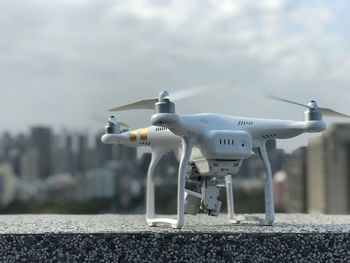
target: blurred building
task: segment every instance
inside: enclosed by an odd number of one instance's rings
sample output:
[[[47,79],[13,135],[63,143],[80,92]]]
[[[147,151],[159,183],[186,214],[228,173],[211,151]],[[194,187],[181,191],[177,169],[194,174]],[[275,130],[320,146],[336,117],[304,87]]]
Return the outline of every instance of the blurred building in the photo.
[[[20,165],[21,175],[22,178],[31,179],[35,178],[39,175],[40,159],[39,153],[37,149],[33,148],[32,148],[23,153],[21,157],[21,161]]]
[[[77,163],[77,171],[81,173],[83,173],[87,171],[88,159],[88,140],[87,135],[83,134],[81,134],[77,136],[78,142],[78,149],[76,161]]]
[[[245,160],[244,160],[237,176],[243,178],[264,178],[266,173],[266,169],[258,153]],[[276,148],[276,140],[268,140],[267,143],[267,150],[269,158],[271,164],[272,174],[274,174],[282,169],[285,159],[285,154],[283,150]]]
[[[10,163],[4,163],[0,165],[0,206],[4,207],[5,206],[9,204],[15,197],[16,181],[16,177]]]
[[[14,136],[7,132],[5,132],[2,136],[0,143],[0,160],[5,161],[10,163],[14,172],[17,176],[21,174],[21,154],[25,151],[28,146],[28,141],[26,137],[22,134],[20,134],[16,136]]]
[[[101,167],[105,165],[107,163],[112,160],[117,160],[124,161],[128,160],[131,161],[135,161],[137,156],[137,149],[134,147],[128,147],[124,145],[116,144],[105,144],[101,142],[101,138],[102,134],[97,134],[95,138],[95,155],[97,162],[97,167]]]
[[[168,152],[170,153],[165,154],[160,161],[155,170],[155,183],[159,185],[177,185],[178,179],[178,169],[179,163],[173,152]]]
[[[73,162],[72,143],[71,135],[69,134],[65,131],[62,132],[54,136],[53,149],[53,172],[54,174],[58,174],[68,172],[73,173],[72,166]]]
[[[276,212],[285,212],[287,211],[288,197],[288,190],[287,175],[285,171],[278,171],[273,177],[273,186],[274,200],[275,208]]]
[[[62,171],[67,171],[71,173],[74,173],[75,171],[74,163],[73,146],[73,137],[71,134],[67,134],[65,137],[65,143],[64,148],[62,154],[64,156],[62,156],[65,161],[64,164],[64,170]]]
[[[309,143],[309,147],[307,151],[308,194],[308,211],[329,214],[350,214],[350,124],[335,124],[328,129],[321,137],[311,139]]]
[[[149,167],[151,161],[152,155],[151,153],[144,153],[141,157],[139,161],[140,165],[140,172],[145,175],[146,175],[148,171],[148,167]]]
[[[31,146],[36,149],[38,150],[39,156],[39,160],[38,175],[41,179],[47,177],[52,174],[53,170],[52,149],[52,138],[51,129],[48,127],[44,127],[36,126],[38,127],[33,127],[31,130]]]
[[[87,185],[86,193],[87,195],[86,199],[99,198],[111,198],[115,196],[117,188],[116,175],[114,170],[109,168],[104,167],[104,168],[93,169],[88,171],[86,175]]]
[[[286,161],[284,167],[285,172],[287,173],[288,195],[287,212],[294,213],[307,213],[308,206],[307,205],[307,198],[308,194],[307,189],[307,147],[301,147],[290,154],[286,157]]]
[[[113,145],[112,148],[112,157],[113,159],[122,160],[136,160],[137,156],[137,149],[134,147],[130,147],[123,145]]]
[[[113,159],[113,146],[115,146],[116,145],[107,144],[103,144],[101,141],[101,139],[102,133],[98,134],[97,134],[95,138],[95,156],[97,163],[97,167],[101,167],[107,163],[109,161]]]
[[[10,144],[11,140],[11,136],[8,132],[4,132],[1,137],[0,144],[0,152],[1,160],[3,160],[7,159],[9,148],[11,147]]]
[[[78,173],[82,173],[86,172],[90,168],[96,168],[94,160],[89,160],[90,151],[95,149],[89,149],[88,144],[88,138],[86,134],[76,133],[68,133],[65,131],[61,134],[55,135],[53,154],[54,172],[55,174],[68,172],[74,175]]]
[[[69,173],[61,173],[63,174],[58,174],[52,175],[42,180],[43,186],[42,193],[45,197],[45,201],[56,202],[60,202],[72,200],[74,197],[74,193],[77,183],[75,178]]]

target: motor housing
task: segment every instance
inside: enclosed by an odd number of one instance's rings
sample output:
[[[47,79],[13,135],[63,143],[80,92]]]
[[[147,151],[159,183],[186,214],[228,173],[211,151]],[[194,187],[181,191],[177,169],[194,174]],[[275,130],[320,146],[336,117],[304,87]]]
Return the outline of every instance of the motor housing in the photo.
[[[111,116],[108,118],[108,122],[106,126],[105,127],[105,133],[108,134],[120,134],[121,132],[121,130],[119,125],[115,117],[116,116]]]
[[[304,117],[305,121],[322,121],[322,115],[320,111],[316,102],[315,101],[311,101],[307,104],[308,108],[304,113]]]

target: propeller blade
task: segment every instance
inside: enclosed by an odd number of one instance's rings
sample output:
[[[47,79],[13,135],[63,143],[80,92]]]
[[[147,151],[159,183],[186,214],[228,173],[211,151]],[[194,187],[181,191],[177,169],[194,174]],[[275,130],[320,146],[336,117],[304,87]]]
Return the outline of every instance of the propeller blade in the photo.
[[[113,108],[108,111],[117,111],[134,110],[145,109],[149,109],[151,110],[155,108],[154,104],[159,101],[157,100],[159,99],[145,99],[147,100],[143,100],[139,101],[129,104],[114,108]]]
[[[318,107],[318,109],[324,117],[325,116],[333,117],[346,118],[350,118],[350,116],[336,111],[329,108],[324,108]],[[269,95],[268,94],[268,98],[271,99],[284,102],[301,106],[311,109],[309,105],[307,105],[292,101],[277,97]]]
[[[323,116],[335,117],[344,118],[350,118],[350,116],[333,110],[328,108],[319,108],[319,109]]]
[[[164,97],[162,98],[170,99],[171,101],[175,101],[183,99],[200,94],[206,92],[210,90],[209,88],[204,87],[200,86],[202,87],[196,87],[178,91],[176,91],[169,95],[168,92],[165,91],[161,93]],[[109,111],[116,111],[135,110],[148,109],[153,110],[155,107],[155,103],[159,102],[158,98],[154,99],[148,99],[139,101],[110,109]]]
[[[118,122],[114,116],[110,116],[108,119],[108,123],[109,122],[117,126],[119,126],[124,128],[128,128],[131,127],[123,122]]]
[[[172,101],[176,101],[194,96],[207,92],[211,90],[207,87],[201,86],[197,86],[199,87],[195,87],[187,89],[176,91],[172,92],[169,96],[166,97],[168,98]]]
[[[116,119],[111,116],[108,116],[110,117],[106,120],[116,125],[117,125],[121,126],[119,127],[129,128],[131,127],[127,124],[123,122],[120,122],[116,121]],[[91,119],[92,119],[97,122],[101,123],[105,123],[106,119],[106,118],[100,115],[93,113],[90,114]]]
[[[280,101],[296,105],[304,107],[309,108],[309,106],[305,104],[300,103],[285,99],[270,95],[266,96],[270,99],[278,101]]]

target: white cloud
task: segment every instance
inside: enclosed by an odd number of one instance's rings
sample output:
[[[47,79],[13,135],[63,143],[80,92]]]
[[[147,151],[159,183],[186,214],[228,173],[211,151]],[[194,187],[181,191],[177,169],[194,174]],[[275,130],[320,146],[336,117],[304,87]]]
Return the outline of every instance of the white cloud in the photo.
[[[265,1],[261,1],[262,6],[265,10],[272,11],[277,11],[282,9],[285,5],[285,1],[279,0],[263,0]]]
[[[329,9],[323,6],[317,6],[313,5],[313,6],[306,7],[295,9],[290,15],[290,19],[294,22],[308,34],[322,34],[326,32],[331,25],[334,20],[334,16]]]
[[[216,5],[217,12],[222,15],[225,16],[234,16],[242,14],[242,7],[241,3],[237,3],[239,2],[237,1],[224,0],[219,2],[215,1],[213,4],[214,8]]]
[[[56,1],[30,0],[25,3],[7,0],[0,3],[0,33],[2,37],[0,44],[0,83],[2,98],[0,105],[1,112],[15,112],[2,117],[4,127],[10,127],[44,121],[48,112],[54,125],[91,126],[88,112],[98,112],[129,101],[156,95],[160,89],[178,89],[200,85],[227,87],[228,96],[219,96],[220,92],[201,97],[207,103],[198,103],[194,106],[189,102],[181,102],[178,111],[211,111],[240,114],[254,114],[258,116],[289,117],[300,117],[289,109],[281,116],[267,106],[260,109],[248,106],[249,96],[237,98],[234,87],[255,93],[262,88],[304,100],[305,94],[315,94],[316,89],[320,98],[329,97],[328,92],[319,89],[322,83],[343,89],[349,86],[349,64],[346,58],[349,57],[348,25],[339,23],[339,7],[324,1],[313,6],[309,3],[289,1],[228,1],[201,0],[179,1],[96,1]],[[131,125],[147,125],[149,114],[122,113],[121,118],[131,118]],[[13,123],[13,119],[22,113],[27,117],[19,124]],[[43,111],[43,106],[53,105],[55,110]]]

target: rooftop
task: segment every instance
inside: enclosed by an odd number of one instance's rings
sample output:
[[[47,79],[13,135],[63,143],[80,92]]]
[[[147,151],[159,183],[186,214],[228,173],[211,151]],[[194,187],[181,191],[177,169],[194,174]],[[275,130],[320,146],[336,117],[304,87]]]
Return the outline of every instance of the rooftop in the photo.
[[[0,262],[159,262],[301,262],[350,262],[350,216],[303,215],[299,214],[288,215],[278,214],[276,218],[276,224],[272,227],[259,226],[253,223],[246,223],[239,225],[229,224],[225,215],[217,218],[204,215],[195,216],[186,216],[186,224],[181,230],[173,229],[167,225],[151,228],[147,226],[143,215],[107,215],[0,215]]]

